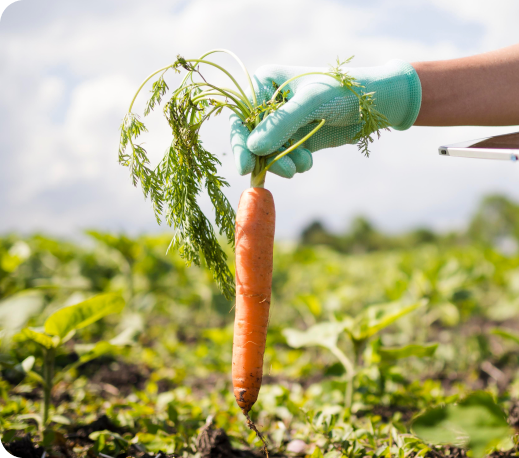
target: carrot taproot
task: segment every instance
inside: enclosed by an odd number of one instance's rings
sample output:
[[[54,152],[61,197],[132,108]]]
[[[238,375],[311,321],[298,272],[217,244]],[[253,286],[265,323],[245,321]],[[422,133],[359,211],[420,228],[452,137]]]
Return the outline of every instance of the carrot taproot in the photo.
[[[269,317],[273,263],[273,251],[275,227],[275,209],[272,194],[264,188],[254,187],[244,191],[241,196],[236,217],[235,245],[236,261],[236,299],[232,367],[232,376],[234,392],[237,403],[246,416],[259,395],[263,372],[263,362]]]

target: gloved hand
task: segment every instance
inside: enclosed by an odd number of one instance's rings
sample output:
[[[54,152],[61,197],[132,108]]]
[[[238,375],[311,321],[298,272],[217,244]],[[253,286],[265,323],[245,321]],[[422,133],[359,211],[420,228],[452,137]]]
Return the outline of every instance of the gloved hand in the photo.
[[[263,156],[276,151],[290,139],[298,141],[315,128],[317,124],[308,124],[314,121],[326,120],[324,126],[301,146],[277,161],[271,167],[269,171],[285,178],[290,178],[311,168],[313,163],[312,153],[321,149],[355,142],[354,138],[361,128],[358,97],[332,77],[325,75],[310,75],[295,79],[282,89],[290,91],[287,102],[276,111],[267,116],[250,134],[247,128],[236,114],[231,114],[231,144],[237,168],[241,175],[251,173],[255,163],[255,155]],[[421,102],[421,86],[417,73],[410,64],[399,60],[393,60],[382,66],[344,69],[364,87],[355,88],[358,94],[374,92],[375,108],[387,118],[391,127],[397,130],[405,130],[412,126],[418,115]],[[253,79],[258,103],[270,100],[275,91],[273,81],[279,86],[284,82],[297,75],[310,72],[328,72],[329,69],[270,65],[259,68]]]

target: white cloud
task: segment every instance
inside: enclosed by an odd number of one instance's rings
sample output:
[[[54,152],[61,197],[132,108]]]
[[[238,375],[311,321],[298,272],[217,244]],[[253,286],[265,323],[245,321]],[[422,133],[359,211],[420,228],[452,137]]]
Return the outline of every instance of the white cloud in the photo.
[[[483,41],[480,52],[490,51],[497,48],[506,46],[517,43],[519,39],[519,32],[517,26],[517,17],[519,17],[519,3],[514,0],[495,0],[491,2],[475,2],[471,0],[434,0],[433,4],[455,14],[462,20],[470,20],[479,22],[485,26],[486,32],[483,37]]]
[[[437,0],[417,3],[409,0],[379,1],[369,5],[323,0],[318,4],[309,0],[249,2],[198,0],[189,2],[154,0],[147,2],[113,0],[74,2],[47,0],[40,2],[20,2],[9,7],[0,24],[0,80],[0,128],[2,168],[0,172],[0,229],[46,230],[65,233],[92,226],[136,231],[157,229],[155,220],[140,191],[130,186],[127,171],[117,164],[118,127],[136,88],[148,73],[172,61],[178,53],[193,57],[213,47],[229,48],[239,55],[251,71],[265,63],[324,66],[339,56],[357,55],[353,65],[377,65],[396,57],[409,61],[451,58],[517,42],[515,20],[518,6],[512,1],[498,1],[476,9],[473,2]],[[481,136],[483,132],[498,133],[504,129],[454,128],[414,128],[407,132],[386,134],[373,147],[372,159],[364,159],[352,146],[316,153],[313,171],[290,180],[269,176],[268,185],[276,197],[279,236],[294,236],[306,222],[317,216],[339,229],[356,213],[365,213],[382,226],[393,230],[418,224],[432,224],[440,228],[461,224],[482,194],[497,190],[517,196],[516,169],[510,165],[437,157],[438,144]],[[230,154],[226,118],[221,116],[203,131],[204,144],[222,157],[222,174],[230,180],[229,197],[236,206],[241,191],[248,186],[248,177],[238,177]],[[156,161],[168,144],[168,129],[157,114],[148,121],[151,134],[143,138]],[[417,20],[419,31],[409,38],[403,25],[410,25]],[[222,62],[231,63],[231,58],[221,57]]]

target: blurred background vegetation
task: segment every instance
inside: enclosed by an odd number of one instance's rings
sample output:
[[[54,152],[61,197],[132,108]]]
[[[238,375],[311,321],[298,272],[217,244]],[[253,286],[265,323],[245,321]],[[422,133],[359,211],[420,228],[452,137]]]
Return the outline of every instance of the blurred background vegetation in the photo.
[[[304,229],[298,241],[277,243],[275,250],[272,305],[265,362],[264,385],[253,414],[280,450],[298,437],[312,444],[310,421],[303,413],[336,407],[344,402],[345,369],[334,353],[319,343],[302,348],[288,343],[284,332],[289,328],[302,331],[323,323],[337,323],[389,304],[423,304],[415,310],[367,335],[360,350],[351,336],[337,334],[337,347],[347,355],[353,348],[358,369],[352,408],[347,416],[362,422],[367,411],[381,424],[405,422],[421,410],[475,390],[491,390],[509,409],[519,392],[519,204],[497,194],[484,199],[465,229],[442,234],[423,228],[396,235],[383,234],[366,219],[359,216],[344,233],[331,233],[317,220]],[[144,444],[147,450],[194,450],[195,433],[211,414],[236,444],[254,443],[255,437],[247,434],[230,389],[233,305],[220,294],[206,270],[187,266],[175,253],[166,254],[171,234],[133,237],[90,231],[83,242],[73,242],[39,234],[28,236],[10,234],[0,237],[0,404],[0,429],[7,431],[38,431],[31,415],[40,410],[41,388],[29,375],[24,360],[34,355],[33,371],[41,372],[42,354],[36,344],[19,338],[19,331],[28,326],[39,327],[58,308],[77,303],[104,291],[122,294],[127,304],[122,314],[109,316],[80,331],[56,353],[56,368],[67,372],[53,390],[57,429],[90,422],[106,412],[113,428],[126,429],[128,442]],[[108,339],[113,345],[89,363],[73,366],[88,345]],[[114,453],[124,447],[115,440],[91,436],[98,450]],[[179,417],[184,433],[171,436],[171,431],[179,432]],[[329,441],[322,451],[334,449]]]
[[[445,234],[438,234],[427,228],[418,228],[407,233],[391,236],[385,234],[379,231],[365,218],[360,216],[355,219],[348,230],[340,234],[330,233],[320,221],[315,221],[302,231],[300,243],[304,245],[324,245],[342,253],[356,254],[382,250],[407,249],[430,243],[439,244],[444,246],[476,244],[480,246],[492,247],[506,254],[516,254],[519,231],[519,205],[502,195],[489,195],[482,200],[477,211],[470,221],[466,230],[449,232]]]

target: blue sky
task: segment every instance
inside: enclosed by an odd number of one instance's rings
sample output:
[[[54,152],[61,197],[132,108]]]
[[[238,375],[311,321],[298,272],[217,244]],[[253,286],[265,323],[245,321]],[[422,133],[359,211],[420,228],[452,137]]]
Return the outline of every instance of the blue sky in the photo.
[[[456,58],[518,43],[519,31],[514,21],[519,15],[519,4],[512,0],[476,3],[466,0],[411,1],[407,0],[360,2],[332,0],[247,1],[101,0],[21,0],[4,10],[0,23],[0,232],[40,230],[55,234],[73,235],[88,227],[134,233],[160,230],[140,190],[132,187],[126,170],[117,164],[118,127],[137,86],[152,71],[171,62],[178,53],[192,57],[214,47],[226,47],[239,55],[251,72],[261,65],[271,63],[325,67],[339,57],[356,56],[351,66],[379,65],[394,58],[412,61]],[[315,153],[313,170],[289,180],[269,175],[266,186],[273,192],[277,207],[277,237],[294,238],[309,221],[319,218],[335,230],[343,229],[356,214],[365,214],[383,229],[394,231],[425,225],[440,229],[462,226],[482,195],[497,191],[519,199],[519,170],[516,165],[437,156],[438,145],[512,131],[514,127],[494,128],[465,127],[447,128],[414,127],[407,131],[386,133],[373,145],[371,158],[363,158],[352,145]],[[240,192],[248,186],[248,178],[239,176],[234,169],[226,116],[221,116],[203,131],[204,146],[218,154],[223,163],[221,172],[232,184],[227,194],[236,207]],[[150,134],[143,139],[156,160],[168,144],[168,133],[159,116],[149,118]]]

